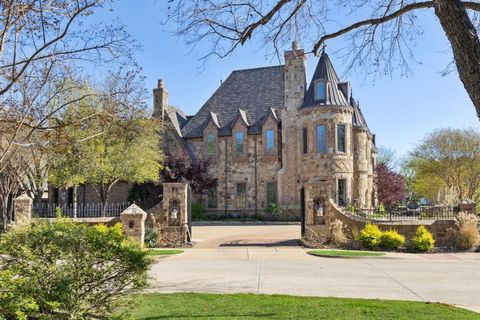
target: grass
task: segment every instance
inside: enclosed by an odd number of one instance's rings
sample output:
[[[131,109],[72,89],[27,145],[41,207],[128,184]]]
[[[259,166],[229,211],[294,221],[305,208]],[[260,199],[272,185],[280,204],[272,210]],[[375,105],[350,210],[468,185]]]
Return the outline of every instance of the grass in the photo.
[[[158,256],[170,255],[179,254],[184,252],[183,250],[179,250],[163,249],[148,249],[148,253],[149,255]]]
[[[382,256],[386,255],[384,254],[386,253],[369,251],[347,250],[324,249],[317,249],[319,250],[315,250],[307,251],[308,254],[317,256],[326,257],[365,257]]]
[[[479,315],[469,311],[442,304],[435,304],[419,302],[375,300],[287,296],[281,295],[227,294],[202,294],[194,293],[162,294],[155,293],[141,295],[138,299],[138,304],[132,313],[132,319],[145,320],[168,319],[307,319],[390,319],[409,320],[413,319],[428,320],[450,320],[478,319]]]

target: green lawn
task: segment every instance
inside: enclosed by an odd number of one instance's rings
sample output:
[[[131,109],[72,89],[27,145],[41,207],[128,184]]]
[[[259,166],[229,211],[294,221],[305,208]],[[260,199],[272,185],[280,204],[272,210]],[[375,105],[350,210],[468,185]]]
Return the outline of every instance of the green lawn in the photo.
[[[363,257],[382,256],[386,253],[378,252],[367,251],[347,250],[324,249],[323,249],[319,249],[317,250],[313,250],[307,251],[308,254],[317,256],[326,257]]]
[[[168,255],[172,255],[182,253],[185,251],[181,250],[163,249],[148,249],[148,254],[150,255],[157,256]]]
[[[137,299],[138,303],[131,318],[141,320],[170,319],[284,319],[401,319],[411,320],[415,319],[444,320],[479,319],[479,314],[445,305],[416,302],[330,298],[302,297],[274,295],[234,294],[229,295],[183,293],[179,294],[146,294]]]

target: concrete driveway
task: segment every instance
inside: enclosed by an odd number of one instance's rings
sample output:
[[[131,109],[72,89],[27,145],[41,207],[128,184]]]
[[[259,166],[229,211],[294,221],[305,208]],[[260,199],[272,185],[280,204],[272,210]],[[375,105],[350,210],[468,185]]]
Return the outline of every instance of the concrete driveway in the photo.
[[[195,247],[182,254],[161,259],[151,270],[153,292],[197,292],[283,294],[313,296],[324,296],[410,300],[440,302],[456,305],[480,312],[480,253],[444,254],[401,254],[393,253],[381,258],[346,259],[322,258],[308,255],[303,248],[296,246],[294,238],[298,238],[299,226],[228,226],[194,227],[193,236],[198,243]]]

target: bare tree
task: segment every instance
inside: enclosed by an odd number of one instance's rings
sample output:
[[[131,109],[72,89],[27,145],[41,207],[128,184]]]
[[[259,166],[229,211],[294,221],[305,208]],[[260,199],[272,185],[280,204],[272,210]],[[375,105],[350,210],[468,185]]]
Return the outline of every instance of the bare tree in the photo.
[[[0,173],[10,159],[21,149],[32,145],[31,137],[35,130],[49,130],[49,119],[68,104],[85,98],[79,95],[61,106],[53,103],[79,86],[79,83],[87,78],[89,73],[111,64],[133,64],[131,53],[136,44],[125,30],[123,26],[116,22],[110,24],[104,23],[88,24],[88,17],[108,4],[108,0],[8,0],[0,2],[0,87],[0,129],[2,148],[0,152]]]
[[[421,33],[421,22],[418,16],[420,11],[433,11],[449,40],[453,54],[453,61],[463,84],[480,118],[480,42],[478,37],[480,4],[476,1],[448,0],[417,1],[413,0],[277,0],[270,1],[253,0],[169,0],[169,19],[174,21],[178,26],[178,33],[186,38],[187,43],[194,45],[201,41],[212,43],[211,51],[204,58],[214,55],[220,57],[226,56],[255,36],[276,52],[294,39],[300,39],[309,47],[308,52],[317,55],[329,40],[345,37],[349,44],[341,52],[350,68],[359,67],[368,74],[372,72],[390,73],[399,70],[403,73],[410,72],[408,61],[414,58],[412,48],[417,38]],[[335,21],[333,17],[346,17],[345,21]]]

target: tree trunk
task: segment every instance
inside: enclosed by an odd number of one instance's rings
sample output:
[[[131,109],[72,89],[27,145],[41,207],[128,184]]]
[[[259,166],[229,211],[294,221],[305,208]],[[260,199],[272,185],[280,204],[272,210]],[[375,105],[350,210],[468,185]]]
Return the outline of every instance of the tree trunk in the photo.
[[[436,14],[444,30],[451,45],[459,76],[467,92],[477,111],[477,115],[480,120],[480,42],[476,31],[461,0],[433,0]]]
[[[8,220],[8,194],[6,197],[2,197],[1,199],[2,211],[2,228],[4,231],[7,230]]]
[[[73,200],[72,198],[73,206],[73,218],[77,218],[78,196],[78,186],[76,185],[74,186],[73,187]]]

